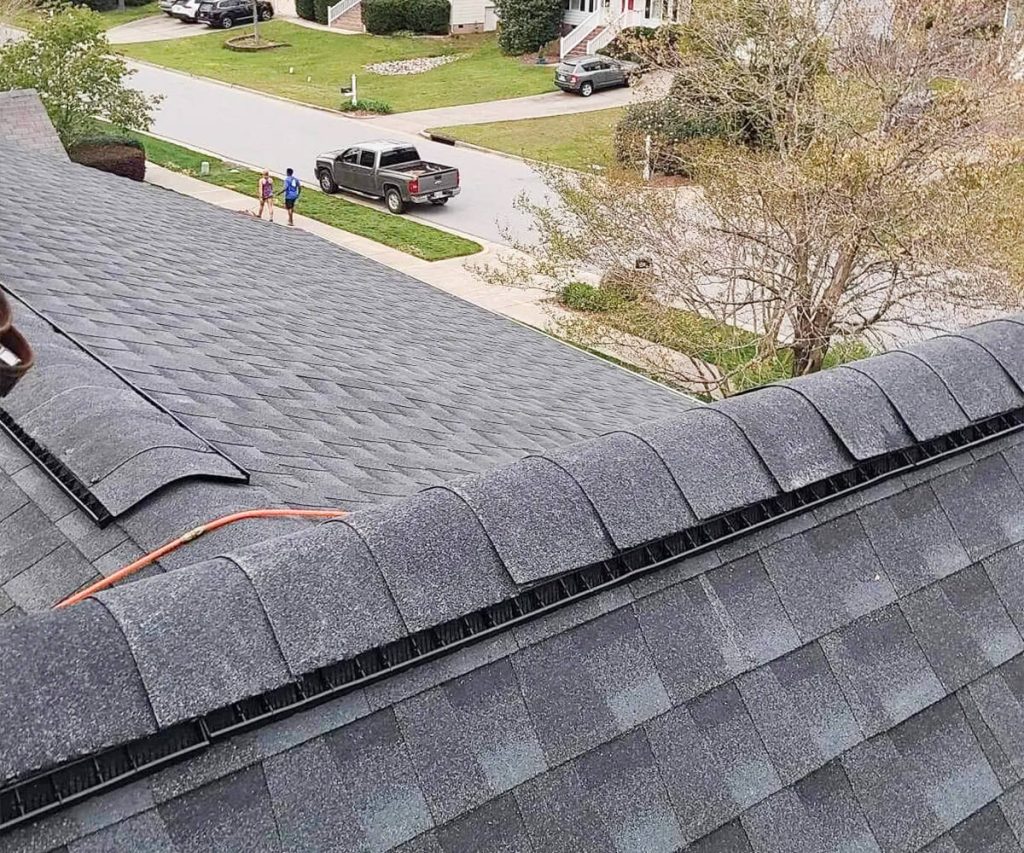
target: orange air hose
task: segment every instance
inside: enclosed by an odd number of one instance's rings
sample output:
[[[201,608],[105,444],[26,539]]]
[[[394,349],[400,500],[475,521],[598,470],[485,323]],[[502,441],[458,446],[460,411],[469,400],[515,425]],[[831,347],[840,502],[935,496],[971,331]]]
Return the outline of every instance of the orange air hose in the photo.
[[[122,579],[138,571],[186,544],[214,530],[243,520],[257,518],[297,517],[304,518],[337,518],[347,515],[346,511],[321,509],[304,510],[300,509],[254,509],[234,513],[212,520],[193,529],[82,590],[56,604],[57,609],[68,607],[112,586]]]

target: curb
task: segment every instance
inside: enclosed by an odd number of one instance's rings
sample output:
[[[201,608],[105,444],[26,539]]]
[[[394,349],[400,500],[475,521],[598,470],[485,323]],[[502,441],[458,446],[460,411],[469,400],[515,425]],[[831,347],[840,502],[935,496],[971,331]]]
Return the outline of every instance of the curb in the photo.
[[[438,134],[434,135],[428,130],[420,130],[417,135],[436,143],[450,145],[454,147],[463,148],[479,152],[498,156],[523,163],[532,166],[544,166],[549,167],[553,165],[538,160],[493,149]]]

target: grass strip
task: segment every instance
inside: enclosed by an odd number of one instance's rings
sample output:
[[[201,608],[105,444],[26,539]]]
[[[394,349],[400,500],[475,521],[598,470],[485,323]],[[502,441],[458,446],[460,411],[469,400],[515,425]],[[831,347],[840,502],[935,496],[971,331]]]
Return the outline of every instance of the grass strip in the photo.
[[[322,223],[366,238],[425,260],[434,261],[466,256],[482,251],[482,246],[473,241],[405,218],[308,189],[303,193],[300,206],[301,214]],[[129,133],[145,146],[148,161],[209,183],[245,194],[253,199],[253,208],[257,204],[255,195],[259,177],[257,172],[142,133]],[[209,175],[200,175],[200,163],[209,162]]]

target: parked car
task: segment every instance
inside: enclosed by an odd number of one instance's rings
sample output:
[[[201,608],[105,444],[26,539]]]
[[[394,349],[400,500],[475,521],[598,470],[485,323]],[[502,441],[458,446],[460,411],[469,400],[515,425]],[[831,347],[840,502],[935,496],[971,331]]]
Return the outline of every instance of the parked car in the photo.
[[[180,0],[172,6],[171,12],[172,16],[184,21],[195,24],[198,11],[200,0]]]
[[[210,27],[217,27],[227,29],[237,24],[251,23],[253,19],[253,2],[249,0],[201,0],[197,16],[198,21]],[[259,0],[256,4],[257,13],[260,21],[268,21],[274,16],[274,10],[272,4],[266,0]]]
[[[173,17],[172,10],[173,6],[177,4],[180,0],[159,0],[158,6],[160,10],[167,14],[169,16]]]
[[[587,98],[596,90],[620,86],[628,86],[639,77],[642,68],[636,63],[597,55],[565,60],[556,67],[555,84],[564,91],[576,93]]]
[[[389,211],[395,214],[402,214],[410,204],[429,204],[441,206],[460,193],[460,179],[458,169],[422,160],[416,148],[406,143],[390,141],[374,141],[320,155],[316,162],[316,175],[321,188],[326,194],[341,190],[373,198],[383,198]]]

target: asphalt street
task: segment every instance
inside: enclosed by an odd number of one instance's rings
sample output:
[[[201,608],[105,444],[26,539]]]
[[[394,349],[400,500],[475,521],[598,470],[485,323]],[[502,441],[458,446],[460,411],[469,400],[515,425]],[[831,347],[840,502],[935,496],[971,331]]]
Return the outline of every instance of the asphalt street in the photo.
[[[545,196],[544,184],[532,169],[520,161],[432,142],[414,134],[374,126],[373,119],[359,120],[146,65],[132,64],[137,71],[128,84],[149,94],[165,96],[155,114],[153,133],[173,141],[216,154],[223,158],[281,173],[289,166],[295,169],[301,180],[313,184],[315,158],[319,153],[369,140],[385,138],[415,143],[423,157],[459,168],[463,193],[445,207],[415,208],[413,215],[422,221],[444,226],[491,241],[505,243],[499,226],[507,226],[516,237],[528,237],[529,218],[513,209],[514,199],[524,191],[531,199],[542,200]]]

